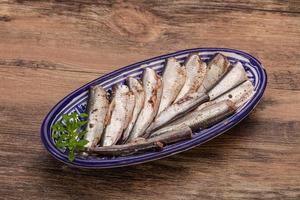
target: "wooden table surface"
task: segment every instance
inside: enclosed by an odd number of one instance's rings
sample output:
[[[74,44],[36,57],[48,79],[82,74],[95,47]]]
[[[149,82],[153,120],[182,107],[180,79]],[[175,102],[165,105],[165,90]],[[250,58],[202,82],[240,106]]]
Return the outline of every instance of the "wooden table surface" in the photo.
[[[0,199],[191,199],[300,199],[300,28],[300,1],[284,1],[273,0],[244,2],[239,0],[231,0],[226,3],[220,0],[190,1],[101,1],[67,0],[53,1],[1,0],[0,6]],[[120,67],[158,55],[179,50],[196,47],[224,47],[240,49],[254,55],[261,60],[268,73],[268,86],[262,101],[252,113],[241,123],[223,135],[205,144],[183,153],[157,161],[123,168],[99,170],[83,170],[69,167],[52,158],[41,144],[39,129],[43,119],[51,107],[63,97],[83,84]]]

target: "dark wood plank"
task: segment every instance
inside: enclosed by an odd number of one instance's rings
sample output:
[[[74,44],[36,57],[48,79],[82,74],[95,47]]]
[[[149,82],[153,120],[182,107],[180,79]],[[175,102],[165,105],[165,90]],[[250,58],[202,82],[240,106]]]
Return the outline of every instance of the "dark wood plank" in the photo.
[[[245,1],[231,0],[226,2],[217,0],[209,1],[93,1],[74,0],[46,1],[8,0],[0,2],[0,172],[0,198],[7,199],[245,199],[300,199],[300,193],[300,120],[300,70],[300,1]],[[71,168],[53,159],[46,151],[40,142],[39,129],[44,116],[55,103],[67,94],[85,83],[122,66],[165,53],[193,47],[224,47],[235,48],[249,52],[260,59],[268,72],[268,87],[262,101],[250,116],[231,130],[219,137],[205,144],[186,152],[160,160],[135,166],[114,169],[98,170],[85,170]]]

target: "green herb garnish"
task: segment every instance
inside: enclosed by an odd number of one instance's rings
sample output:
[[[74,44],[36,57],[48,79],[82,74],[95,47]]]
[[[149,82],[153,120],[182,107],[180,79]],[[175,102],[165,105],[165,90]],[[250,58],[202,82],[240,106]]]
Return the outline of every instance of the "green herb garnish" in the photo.
[[[80,114],[76,113],[78,112],[74,112],[70,114],[65,114],[63,115],[61,120],[57,121],[52,127],[52,137],[54,141],[57,148],[61,149],[68,150],[69,154],[68,155],[69,160],[72,161],[75,159],[75,152],[84,150],[84,146],[89,142],[85,139],[85,135],[87,131],[83,130],[84,125],[87,123],[86,119],[88,115],[84,113]]]

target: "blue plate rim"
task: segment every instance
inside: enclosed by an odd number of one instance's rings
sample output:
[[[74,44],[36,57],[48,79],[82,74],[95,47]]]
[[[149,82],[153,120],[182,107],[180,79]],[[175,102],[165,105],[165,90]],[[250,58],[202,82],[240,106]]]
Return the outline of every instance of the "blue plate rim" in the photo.
[[[234,126],[244,119],[255,107],[259,103],[267,85],[267,73],[260,61],[251,55],[243,51],[227,48],[192,48],[178,51],[158,56],[123,67],[93,80],[75,90],[58,102],[49,112],[46,116],[41,126],[41,140],[48,152],[55,158],[69,165],[82,168],[106,168],[119,167],[138,164],[159,159],[179,153],[188,150],[206,142],[220,135]],[[172,56],[175,56],[187,53],[200,52],[216,52],[221,51],[239,54],[255,64],[258,68],[261,81],[254,96],[249,104],[243,108],[243,110],[233,117],[226,119],[226,124],[219,124],[215,127],[204,133],[202,132],[200,137],[185,141],[175,145],[171,145],[172,148],[165,148],[164,150],[157,152],[153,152],[132,157],[123,157],[107,160],[86,160],[76,159],[72,162],[68,162],[67,156],[57,149],[53,144],[49,144],[46,139],[47,135],[50,135],[48,130],[49,130],[50,123],[54,116],[75,97],[83,92],[92,85],[98,82],[104,81],[112,77],[116,74],[121,74],[121,73],[146,63],[153,62]]]

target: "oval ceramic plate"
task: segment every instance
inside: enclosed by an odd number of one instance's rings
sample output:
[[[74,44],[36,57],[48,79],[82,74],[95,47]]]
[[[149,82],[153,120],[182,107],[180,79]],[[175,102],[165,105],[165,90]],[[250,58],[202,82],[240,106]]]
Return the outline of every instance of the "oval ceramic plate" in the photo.
[[[266,87],[267,79],[266,73],[261,64],[256,58],[244,52],[232,49],[216,48],[198,48],[196,49],[190,49],[156,57],[124,67],[101,77],[85,85],[68,95],[52,108],[44,120],[41,129],[41,139],[47,150],[57,159],[63,162],[77,167],[92,168],[107,168],[125,166],[151,161],[179,153],[185,151],[210,140],[231,128],[238,123],[248,115],[258,103],[262,96]],[[112,86],[117,83],[123,83],[127,76],[141,77],[144,67],[150,67],[154,69],[159,73],[163,71],[165,60],[169,57],[175,57],[182,63],[190,53],[195,53],[196,51],[200,56],[203,61],[208,61],[217,53],[221,53],[228,57],[229,61],[233,63],[240,61],[243,65],[249,77],[255,88],[255,94],[244,106],[238,109],[236,113],[219,123],[207,129],[198,132],[189,140],[166,146],[162,151],[145,153],[140,155],[134,155],[130,156],[113,158],[88,156],[86,159],[77,158],[72,162],[68,161],[67,154],[56,148],[51,136],[51,126],[60,118],[62,114],[73,112],[81,113],[85,111],[88,97],[88,90],[90,86],[99,84],[104,87],[107,91],[110,91]]]

